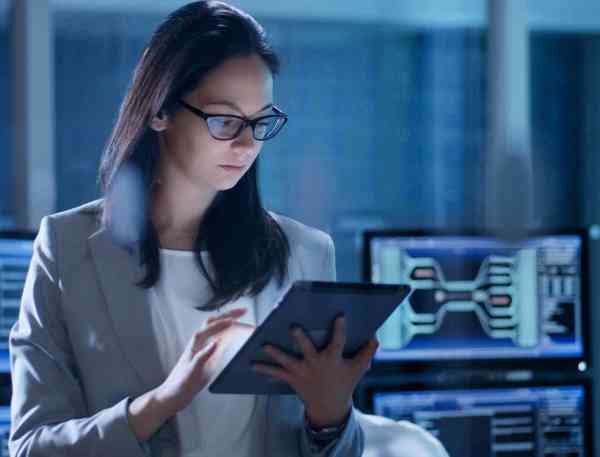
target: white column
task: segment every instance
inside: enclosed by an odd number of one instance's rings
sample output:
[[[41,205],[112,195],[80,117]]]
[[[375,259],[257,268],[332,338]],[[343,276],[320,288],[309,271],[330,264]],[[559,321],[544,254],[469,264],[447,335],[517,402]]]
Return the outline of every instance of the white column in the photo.
[[[13,111],[14,115],[13,152],[15,168],[15,186],[14,191],[15,219],[17,228],[36,230],[42,217],[55,209],[54,119],[53,84],[53,41],[49,0],[15,0],[12,5],[13,79]]]
[[[530,223],[533,189],[531,163],[529,89],[529,45],[527,21],[527,3],[522,0],[489,0],[488,5],[489,28],[488,41],[489,54],[488,69],[488,136],[485,161],[484,213],[486,226],[498,232],[514,233],[521,230]]]

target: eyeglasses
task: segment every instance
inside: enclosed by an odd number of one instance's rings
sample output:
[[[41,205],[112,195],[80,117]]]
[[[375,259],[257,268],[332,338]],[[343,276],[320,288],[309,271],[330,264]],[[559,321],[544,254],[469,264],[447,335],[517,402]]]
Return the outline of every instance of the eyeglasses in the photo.
[[[239,136],[245,127],[251,126],[254,139],[258,141],[265,141],[271,139],[279,133],[288,120],[288,116],[284,112],[273,106],[272,109],[275,114],[262,116],[252,120],[242,116],[221,114],[208,114],[180,99],[179,103],[194,114],[200,117],[206,121],[209,132],[214,139],[221,140],[231,140]]]

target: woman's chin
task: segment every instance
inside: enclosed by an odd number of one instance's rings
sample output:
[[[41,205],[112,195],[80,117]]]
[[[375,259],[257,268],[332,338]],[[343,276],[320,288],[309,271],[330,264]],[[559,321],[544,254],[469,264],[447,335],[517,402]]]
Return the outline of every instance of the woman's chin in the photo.
[[[240,177],[235,179],[221,180],[220,182],[216,183],[215,188],[215,190],[220,191],[224,191],[229,190],[235,187],[239,181]]]

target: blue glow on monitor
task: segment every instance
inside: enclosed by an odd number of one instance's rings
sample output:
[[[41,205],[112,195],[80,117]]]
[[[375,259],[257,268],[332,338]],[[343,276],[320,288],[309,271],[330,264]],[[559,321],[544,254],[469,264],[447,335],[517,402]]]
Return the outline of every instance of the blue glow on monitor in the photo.
[[[32,240],[10,239],[0,239],[0,371],[5,373],[10,371],[8,344],[8,337],[11,328],[18,317],[20,302],[24,284],[30,261],[32,256],[33,244]]]
[[[0,406],[0,437],[1,441],[0,446],[0,455],[3,457],[9,457],[8,442],[10,431],[10,406]]]
[[[371,281],[375,283],[402,283],[411,285],[414,292],[389,318],[378,333],[380,348],[376,356],[378,360],[412,361],[427,360],[507,358],[574,358],[583,356],[582,311],[582,239],[576,235],[534,237],[518,243],[486,237],[432,236],[395,237],[385,236],[372,238],[369,248],[371,255]]]
[[[376,393],[373,398],[374,413],[398,420],[407,420],[422,426],[442,442],[450,456],[473,457],[512,457],[559,456],[586,457],[585,428],[584,388],[580,386],[564,387],[539,387],[459,390],[440,390],[385,393]]]

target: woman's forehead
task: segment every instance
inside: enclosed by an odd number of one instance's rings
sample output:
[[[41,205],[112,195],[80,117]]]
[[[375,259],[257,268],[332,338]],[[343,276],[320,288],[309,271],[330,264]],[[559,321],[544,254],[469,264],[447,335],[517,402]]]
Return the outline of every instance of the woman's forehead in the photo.
[[[270,71],[260,58],[247,57],[230,59],[209,73],[191,94],[193,100],[204,105],[209,104],[224,104],[230,107],[235,107],[248,115],[259,111],[272,102],[273,96],[273,79]]]
[[[247,116],[251,116],[272,108],[273,104],[272,102],[267,102],[261,107],[256,109],[250,108],[244,108],[242,104],[237,103],[233,100],[223,99],[219,99],[207,98],[202,103],[203,107],[213,106],[218,107],[227,107],[239,112]]]

